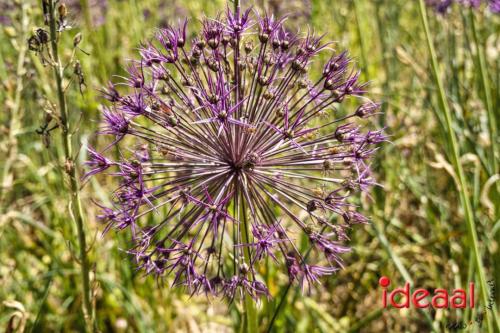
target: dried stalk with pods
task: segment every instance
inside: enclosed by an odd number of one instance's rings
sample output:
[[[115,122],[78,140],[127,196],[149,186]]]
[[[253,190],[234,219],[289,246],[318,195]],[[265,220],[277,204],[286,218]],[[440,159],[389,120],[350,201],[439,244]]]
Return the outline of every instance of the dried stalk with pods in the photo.
[[[56,0],[43,0],[42,4],[45,23],[49,28],[48,32],[42,28],[37,29],[35,33],[28,41],[30,50],[37,52],[43,62],[52,67],[55,80],[55,88],[58,100],[56,112],[52,116],[57,122],[55,127],[59,127],[61,134],[62,149],[64,153],[64,170],[68,178],[69,214],[76,225],[79,248],[78,258],[80,267],[83,304],[83,310],[87,331],[95,331],[91,298],[90,277],[90,265],[88,257],[84,224],[84,217],[80,195],[80,185],[75,164],[75,154],[73,150],[73,134],[65,93],[67,88],[64,84],[64,77],[65,69],[71,66],[64,66],[59,55],[60,34],[67,29],[67,9],[65,5]],[[79,69],[79,63],[72,58],[69,64],[74,66],[80,85],[84,82]],[[81,40],[81,35],[77,33],[73,45],[73,56]],[[40,134],[46,134],[48,126]]]

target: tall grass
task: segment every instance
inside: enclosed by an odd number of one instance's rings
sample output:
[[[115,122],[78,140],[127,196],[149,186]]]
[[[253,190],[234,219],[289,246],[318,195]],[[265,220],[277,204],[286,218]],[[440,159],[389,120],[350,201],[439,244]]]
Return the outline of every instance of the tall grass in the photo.
[[[468,187],[461,161],[461,154],[458,145],[450,109],[441,76],[441,72],[434,47],[433,41],[427,20],[426,6],[423,0],[419,0],[419,9],[422,25],[424,29],[426,42],[431,61],[432,72],[435,83],[437,87],[439,106],[444,115],[448,143],[451,148],[451,158],[457,177],[457,185],[460,195],[460,199],[464,212],[469,240],[472,246],[472,251],[475,263],[475,267],[479,276],[480,290],[483,304],[488,304],[489,297],[487,288],[485,271],[478,240],[477,229],[470,199]],[[488,327],[488,332],[493,332],[492,316],[486,316]],[[490,144],[494,146],[495,137]],[[493,149],[493,160],[495,159],[494,155],[495,151]],[[496,318],[496,313],[492,315]]]
[[[115,75],[122,75],[128,59],[136,58],[137,45],[151,37],[156,27],[167,18],[175,23],[179,17],[188,16],[195,31],[203,12],[210,16],[225,9],[225,1],[108,0],[105,24],[95,27],[87,1],[81,0],[83,12],[69,12],[73,29],[62,34],[53,53],[70,58],[74,35],[80,30],[84,36],[80,47],[91,55],[80,57],[87,87],[82,96],[77,89],[66,89],[66,84],[75,79],[70,69],[52,74],[33,52],[27,53],[26,39],[43,21],[39,1],[15,1],[12,22],[0,30],[0,99],[5,111],[0,114],[0,150],[6,162],[0,164],[1,183],[0,206],[0,330],[25,327],[25,331],[58,332],[92,330],[81,311],[82,307],[91,315],[95,306],[96,324],[102,332],[227,332],[240,330],[282,332],[407,332],[448,331],[448,324],[455,321],[473,322],[467,329],[473,332],[499,332],[496,312],[487,310],[482,330],[475,321],[492,292],[485,282],[492,279],[500,286],[498,266],[500,229],[497,203],[499,194],[494,180],[498,171],[498,52],[495,48],[498,38],[499,18],[482,9],[472,14],[456,6],[446,17],[424,9],[422,1],[356,0],[256,1],[255,8],[268,8],[281,14],[304,12],[312,29],[326,34],[325,39],[336,41],[335,50],[349,49],[370,82],[376,98],[383,101],[383,114],[375,121],[391,135],[391,143],[385,145],[373,167],[382,186],[358,202],[371,215],[372,225],[354,229],[350,235],[353,252],[345,258],[346,267],[307,296],[296,285],[289,286],[283,273],[270,262],[262,273],[273,297],[247,308],[241,303],[186,296],[182,291],[170,289],[170,280],[158,281],[138,274],[122,249],[129,247],[122,233],[100,236],[103,229],[96,218],[98,211],[91,199],[106,203],[108,183],[93,180],[80,188],[77,172],[86,157],[85,149],[70,145],[80,141],[103,147],[92,134],[99,125],[99,99],[97,90]],[[453,289],[467,286],[477,276],[480,289],[477,309],[459,311],[444,309],[436,311],[381,309],[379,276],[389,276],[396,287],[410,281],[416,287]],[[55,130],[43,136],[35,134],[50,112],[61,114],[62,136]],[[61,168],[57,156],[69,157],[75,165],[68,176]],[[322,60],[311,65],[318,74]],[[293,14],[286,24],[294,27]]]

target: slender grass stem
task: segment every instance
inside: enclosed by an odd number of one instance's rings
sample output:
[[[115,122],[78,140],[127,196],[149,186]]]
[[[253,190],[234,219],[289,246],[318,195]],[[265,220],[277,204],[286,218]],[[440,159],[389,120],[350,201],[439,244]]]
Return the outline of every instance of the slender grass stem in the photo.
[[[61,133],[65,158],[65,168],[69,178],[70,210],[70,214],[76,225],[79,248],[79,257],[81,269],[83,300],[83,312],[88,331],[95,331],[90,293],[91,292],[89,275],[90,267],[87,252],[86,240],[84,228],[84,220],[77,176],[73,154],[69,119],[63,84],[63,74],[64,68],[59,58],[58,41],[56,26],[55,0],[48,0],[51,50],[52,52],[53,68],[58,98]]]
[[[497,133],[496,121],[493,106],[489,80],[486,67],[486,60],[484,52],[484,49],[479,40],[479,35],[476,26],[474,13],[471,8],[469,12],[470,21],[470,25],[476,50],[476,55],[479,73],[481,80],[482,87],[484,91],[484,103],[486,107],[488,119],[489,133],[491,154],[490,165],[490,174],[492,175],[498,172],[497,160],[495,155],[498,151],[496,142],[498,138]]]
[[[353,0],[356,21],[357,31],[359,41],[361,57],[362,66],[362,74],[367,81],[370,77],[368,69],[367,55],[366,51],[367,49],[365,40],[362,26],[363,24],[362,20],[363,18],[361,11],[359,0]]]
[[[485,271],[482,262],[477,231],[467,187],[465,175],[460,160],[460,155],[456,135],[453,128],[451,114],[450,110],[440,75],[440,70],[431,35],[427,19],[426,7],[423,0],[419,0],[419,12],[421,21],[425,34],[426,42],[431,61],[432,72],[438,92],[439,105],[444,115],[447,134],[447,139],[451,149],[452,161],[457,177],[457,185],[464,212],[469,239],[473,254],[476,267],[478,273],[481,292],[481,298],[484,306],[488,305],[488,292]],[[488,332],[493,332],[493,327],[490,315],[486,316],[488,328]]]
[[[92,18],[90,10],[90,5],[88,0],[80,0],[80,7],[82,8],[82,12],[84,17],[84,21],[86,26],[89,31],[92,29]]]
[[[389,64],[389,58],[388,56],[390,48],[388,41],[386,39],[386,24],[383,24],[383,20],[381,10],[378,4],[377,4],[375,9],[376,13],[375,18],[376,16],[377,30],[380,44],[381,48],[381,53],[382,63],[385,75],[383,83],[383,95],[384,101],[381,107],[381,114],[379,120],[379,126],[382,127],[384,126],[386,119],[388,107],[388,103],[386,103],[387,96],[390,96],[391,92],[391,88],[390,84],[392,77],[391,67]]]
[[[0,186],[0,210],[0,214],[3,214],[7,205],[3,205],[6,193],[5,189],[8,185],[9,171],[17,158],[18,150],[17,136],[20,129],[21,107],[22,104],[21,97],[24,86],[23,84],[24,78],[23,72],[25,69],[25,63],[27,47],[26,43],[20,43],[16,71],[16,87],[13,99],[13,106],[11,107],[8,140],[8,146],[9,152],[3,168],[2,179]],[[21,29],[20,34],[23,40],[25,40],[29,24],[29,19],[27,12],[28,7],[26,3],[21,6]]]
[[[100,74],[98,78],[101,79],[108,77],[107,69],[103,60],[105,57],[102,44],[97,32],[94,29],[94,24],[91,11],[89,0],[80,0],[80,6],[82,9],[86,30],[90,37],[90,41],[95,51],[95,56],[94,58],[98,60],[97,64],[99,68]]]
[[[292,285],[293,284],[289,283],[284,291],[281,296],[278,305],[275,310],[268,326],[267,333],[270,333],[277,318],[277,317],[281,310],[287,298],[288,293]]]

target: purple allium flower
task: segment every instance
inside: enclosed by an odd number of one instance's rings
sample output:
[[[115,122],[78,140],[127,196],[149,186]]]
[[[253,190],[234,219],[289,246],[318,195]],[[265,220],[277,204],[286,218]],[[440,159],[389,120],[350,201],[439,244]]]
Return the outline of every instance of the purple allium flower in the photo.
[[[140,270],[161,277],[173,275],[173,285],[186,287],[189,292],[233,297],[248,294],[255,299],[271,296],[261,276],[266,257],[283,267],[291,280],[308,289],[323,276],[332,274],[342,267],[342,255],[349,251],[347,231],[352,225],[368,223],[368,219],[359,212],[353,200],[376,183],[370,171],[370,161],[380,143],[388,140],[381,130],[369,130],[364,119],[376,114],[380,104],[369,101],[364,96],[366,88],[347,53],[331,51],[319,36],[310,31],[304,36],[294,36],[284,29],[283,20],[267,14],[253,17],[248,9],[242,13],[227,11],[226,18],[204,19],[201,34],[187,41],[187,20],[176,27],[169,25],[156,33],[156,40],[143,44],[139,51],[141,59],[133,62],[121,84],[127,93],[122,95],[112,83],[103,92],[110,105],[103,109],[103,124],[98,134],[112,136],[105,152],[116,151],[120,157],[112,160],[92,150],[89,175],[106,170],[107,175],[116,179],[118,186],[112,193],[114,207],[104,208],[100,218],[107,226],[118,230],[129,228],[132,232],[132,245],[128,252],[133,255]],[[307,75],[315,57],[320,52],[330,53],[330,59],[317,77]],[[339,106],[344,100],[363,100],[349,112]],[[296,246],[302,238],[309,241],[310,252]]]
[[[489,0],[489,9],[492,13],[496,14],[500,14],[500,0]]]

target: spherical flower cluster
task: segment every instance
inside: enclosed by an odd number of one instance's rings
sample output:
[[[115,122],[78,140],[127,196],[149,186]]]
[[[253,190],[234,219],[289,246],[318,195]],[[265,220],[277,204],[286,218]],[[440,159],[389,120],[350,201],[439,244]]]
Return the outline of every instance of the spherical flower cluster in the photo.
[[[370,172],[370,160],[386,137],[381,130],[369,130],[366,119],[377,113],[379,104],[364,98],[366,84],[359,82],[360,73],[353,68],[351,59],[346,52],[336,52],[311,31],[302,36],[292,34],[283,27],[284,19],[228,10],[225,18],[204,19],[201,33],[188,42],[187,21],[157,31],[155,39],[140,46],[140,59],[132,63],[121,83],[128,92],[124,95],[117,85],[110,84],[103,92],[109,102],[103,113],[103,123],[98,134],[112,138],[101,153],[90,148],[87,177],[103,172],[117,180],[118,186],[112,193],[113,207],[103,207],[99,218],[107,225],[106,229],[130,229],[133,246],[128,250],[142,271],[159,277],[172,276],[173,285],[184,286],[191,294],[200,293],[233,297],[248,294],[256,299],[271,296],[261,276],[267,262],[282,266],[291,281],[307,289],[321,277],[335,272],[344,265],[340,256],[347,252],[348,230],[352,225],[368,223],[368,219],[360,213],[352,199],[376,184]],[[316,78],[308,77],[309,70],[319,52],[330,52],[330,58]]]

